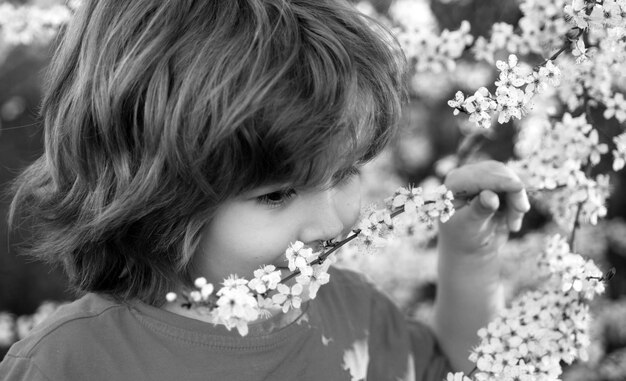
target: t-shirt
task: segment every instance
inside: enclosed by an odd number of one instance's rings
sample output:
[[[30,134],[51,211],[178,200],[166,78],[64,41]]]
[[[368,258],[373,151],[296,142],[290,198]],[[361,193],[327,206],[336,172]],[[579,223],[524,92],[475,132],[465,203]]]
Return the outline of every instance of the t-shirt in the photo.
[[[293,323],[270,333],[240,337],[236,330],[227,331],[225,327],[186,317],[136,301],[120,302],[104,295],[90,293],[70,304],[61,307],[23,339],[13,345],[0,365],[0,380],[90,380],[148,380],[152,381],[221,380],[235,381],[240,380],[368,380],[373,381],[394,380],[424,380],[441,381],[449,370],[449,364],[438,348],[432,332],[423,324],[407,321],[394,304],[360,275],[349,271],[330,268],[331,282],[320,289],[317,298],[305,304],[301,315]]]

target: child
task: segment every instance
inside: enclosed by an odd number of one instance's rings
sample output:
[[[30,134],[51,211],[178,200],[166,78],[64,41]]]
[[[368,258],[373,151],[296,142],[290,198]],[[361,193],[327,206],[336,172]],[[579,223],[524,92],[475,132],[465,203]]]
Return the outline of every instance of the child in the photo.
[[[355,223],[360,209],[358,168],[381,150],[395,130],[402,98],[403,58],[386,33],[341,0],[136,0],[130,1],[86,0],[71,22],[54,57],[42,109],[45,126],[45,154],[25,171],[17,183],[13,208],[35,228],[30,253],[63,266],[73,287],[84,296],[59,310],[24,339],[13,346],[0,366],[1,380],[403,380],[442,380],[450,369],[472,370],[467,358],[479,328],[488,322],[499,305],[497,254],[510,230],[517,230],[529,205],[520,180],[502,164],[491,162],[461,167],[445,179],[450,190],[477,196],[440,229],[440,260],[435,335],[419,323],[407,322],[389,300],[356,274],[331,268],[330,283],[320,289],[317,297],[286,313],[276,312],[251,324],[247,337],[208,322],[203,314],[165,301],[166,292],[181,290],[202,275],[215,285],[233,273],[247,277],[262,264],[284,265],[284,251],[291,242],[300,241],[312,246],[347,235]],[[500,212],[497,193],[506,195],[506,208]]]

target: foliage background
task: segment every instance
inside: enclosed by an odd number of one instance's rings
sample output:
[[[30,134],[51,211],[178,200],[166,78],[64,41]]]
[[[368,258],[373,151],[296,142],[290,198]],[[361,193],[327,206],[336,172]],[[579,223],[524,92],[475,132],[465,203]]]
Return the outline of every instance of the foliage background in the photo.
[[[42,128],[37,114],[41,95],[41,84],[45,81],[43,70],[49,61],[53,44],[42,41],[27,45],[11,45],[3,42],[0,28],[0,191],[0,311],[6,311],[16,316],[31,314],[46,300],[72,300],[73,296],[67,291],[63,272],[19,255],[20,234],[7,234],[6,215],[10,201],[9,185],[16,174],[42,153]],[[386,152],[365,172],[366,197],[371,200],[382,200],[398,186],[408,183],[419,184],[426,179],[437,176],[436,169],[443,158],[456,151],[463,136],[460,118],[454,117],[446,102],[460,86],[477,87],[494,80],[496,73],[495,68],[475,63],[469,58],[461,61],[454,72],[423,77],[415,84],[410,103],[405,109],[403,130]],[[608,296],[594,307],[598,319],[595,345],[600,347],[597,362],[607,354],[624,352],[621,358],[626,363],[626,229],[621,221],[626,217],[626,177],[623,170],[612,180],[615,188],[609,201],[607,221],[598,226],[584,229],[577,237],[577,252],[592,256],[606,269],[614,265],[619,272],[609,285]],[[406,247],[399,247],[394,254],[357,260],[347,265],[367,271],[408,313],[428,321],[428,307],[436,289],[433,272],[434,264],[432,248],[428,247],[419,256],[407,255]],[[463,19],[471,22],[473,36],[487,35],[494,22],[503,21],[515,25],[521,14],[516,0],[423,0],[424,18],[431,18],[441,28],[457,29]],[[529,249],[540,244],[543,231],[555,229],[547,216],[534,207],[526,218],[522,231],[513,236],[507,254],[511,259],[511,268],[503,271],[512,279],[511,293],[526,286],[520,266],[528,256]],[[495,127],[491,136],[480,138],[482,156],[504,161],[512,157],[516,128],[512,122]],[[576,366],[566,376],[570,379],[626,380],[626,367],[617,362],[616,372],[599,375],[583,365]],[[10,2],[48,7],[63,0],[23,0]],[[601,117],[603,109],[598,109],[594,119],[616,131],[620,128],[615,120],[607,121]],[[392,0],[370,0],[371,4],[380,12],[385,13]],[[8,348],[0,346],[0,360]]]

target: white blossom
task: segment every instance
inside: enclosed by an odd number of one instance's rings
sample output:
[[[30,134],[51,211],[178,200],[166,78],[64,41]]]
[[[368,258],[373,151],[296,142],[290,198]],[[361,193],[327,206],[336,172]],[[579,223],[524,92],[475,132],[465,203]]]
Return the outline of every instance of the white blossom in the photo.
[[[591,261],[587,261],[577,254],[571,253],[567,243],[561,236],[551,236],[546,243],[546,247],[538,264],[538,270],[546,273],[548,280],[537,290],[523,294],[512,301],[511,306],[501,312],[498,317],[478,332],[480,344],[472,350],[469,359],[476,364],[478,371],[475,375],[475,380],[505,380],[509,379],[546,380],[555,380],[561,372],[560,362],[571,363],[574,359],[587,357],[585,349],[589,342],[589,309],[583,300],[592,298],[603,291],[602,274]]]
[[[624,168],[626,161],[626,133],[623,133],[613,138],[613,143],[614,141],[616,149],[612,151],[614,159],[613,164],[613,170],[618,171]]]
[[[4,43],[10,45],[27,45],[35,43],[46,43],[53,38],[59,27],[67,22],[71,15],[71,10],[67,7],[63,5],[54,5],[50,7],[44,8],[37,6],[15,6],[7,2],[0,4],[0,43]]]
[[[470,25],[468,21],[463,21],[458,30],[450,30],[446,29],[439,33],[435,31],[429,25],[417,25],[406,22],[398,13],[392,11],[390,15],[398,21],[399,27],[394,31],[407,57],[414,67],[416,72],[426,72],[439,73],[445,71],[452,71],[455,67],[455,60],[459,58],[465,49],[473,42],[473,36],[469,33]],[[395,5],[391,8],[398,8]],[[398,3],[408,3],[406,1]]]
[[[297,269],[302,273],[311,275],[312,270],[308,262],[314,259],[313,249],[309,247],[305,247],[304,243],[297,241],[290,245],[286,251],[286,255],[288,262],[288,266],[289,270],[294,271]]]
[[[272,301],[277,305],[281,306],[283,312],[285,313],[293,308],[300,308],[302,301],[301,294],[303,290],[302,284],[297,283],[290,287],[282,283],[277,286],[278,293],[272,296]]]
[[[13,315],[5,312],[0,312],[0,347],[8,347],[13,344],[16,338],[15,325],[16,324]]]
[[[310,299],[315,299],[318,291],[321,286],[326,284],[330,281],[330,276],[328,273],[329,266],[329,262],[324,262],[323,264],[319,264],[313,265],[313,271],[311,275],[300,274],[300,275],[296,277],[296,282],[306,288]]]
[[[613,117],[622,123],[626,122],[626,100],[622,93],[615,93],[613,97],[607,97],[604,101],[606,108],[603,114],[604,118],[609,119]]]
[[[280,270],[276,270],[276,267],[272,265],[266,265],[254,271],[254,278],[248,282],[248,287],[254,291],[260,294],[266,293],[267,291],[276,289],[277,286],[281,279],[281,274]]]
[[[248,323],[255,320],[259,317],[260,312],[257,300],[252,294],[247,286],[242,287],[238,284],[231,284],[220,289],[217,293],[219,297],[216,303],[215,315],[215,321],[224,325],[229,330],[235,327],[242,336],[248,335]]]
[[[167,302],[171,302],[169,303],[176,301],[177,297],[177,294],[173,292],[169,292],[166,294],[166,298]]]
[[[409,213],[417,213],[419,209],[424,205],[424,200],[422,196],[422,189],[418,187],[412,187],[406,188],[402,187],[395,191],[391,205],[395,208],[404,208],[404,212]]]

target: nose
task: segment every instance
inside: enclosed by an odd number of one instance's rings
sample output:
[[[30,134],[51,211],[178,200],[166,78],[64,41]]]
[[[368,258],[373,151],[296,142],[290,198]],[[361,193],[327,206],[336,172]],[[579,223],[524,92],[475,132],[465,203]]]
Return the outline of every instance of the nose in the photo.
[[[343,194],[335,189],[330,189],[310,195],[311,198],[307,204],[307,209],[304,213],[305,217],[302,226],[300,236],[300,240],[306,243],[318,241],[324,241],[334,239],[346,233],[353,226],[357,219],[360,207],[360,200],[353,195],[349,196]]]

